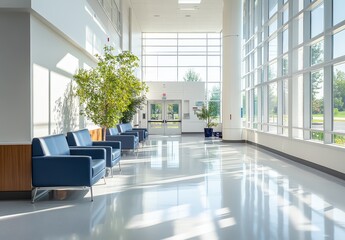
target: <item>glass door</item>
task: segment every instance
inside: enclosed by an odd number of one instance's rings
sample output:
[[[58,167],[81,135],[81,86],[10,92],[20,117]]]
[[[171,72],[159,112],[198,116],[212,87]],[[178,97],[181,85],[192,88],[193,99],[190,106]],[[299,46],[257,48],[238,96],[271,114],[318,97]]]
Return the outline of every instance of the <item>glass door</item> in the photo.
[[[165,101],[165,116],[164,135],[180,135],[181,133],[181,106],[180,101]]]
[[[149,134],[164,135],[181,135],[181,101],[175,100],[177,101],[171,100],[160,100],[158,101],[149,101],[148,104],[148,128]]]
[[[148,128],[149,134],[164,135],[163,122],[164,124],[163,115],[163,101],[149,101],[148,104]]]

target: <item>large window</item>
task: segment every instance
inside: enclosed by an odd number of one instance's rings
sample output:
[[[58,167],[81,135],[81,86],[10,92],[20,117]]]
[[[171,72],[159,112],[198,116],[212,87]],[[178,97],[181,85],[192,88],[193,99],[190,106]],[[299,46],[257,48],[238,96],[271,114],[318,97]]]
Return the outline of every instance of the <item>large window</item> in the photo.
[[[344,44],[345,38],[345,30],[343,30],[333,35],[333,58],[335,58],[340,57],[345,55],[345,48]]]
[[[292,98],[292,113],[293,119],[292,117],[293,136],[294,138],[303,139],[303,127],[304,111],[303,94],[304,90],[303,75],[301,75],[293,77],[292,86],[293,97]]]
[[[206,92],[205,100],[212,109],[220,116],[221,102],[221,33],[143,33],[142,38],[142,75],[143,81],[150,82],[205,82]]]
[[[339,145],[345,146],[345,63],[340,63],[342,64],[335,65],[333,71],[333,131],[336,133],[333,135],[334,141],[335,143]]]
[[[251,3],[244,4],[244,29],[248,30],[243,42],[243,59],[242,98],[246,113],[249,117],[243,119],[243,126],[259,131],[305,140],[345,147],[345,46],[345,16],[342,10],[345,6],[345,0],[312,0],[281,1],[273,0],[246,0]],[[250,7],[255,3],[255,8]]]
[[[269,9],[269,17],[271,17],[277,12],[278,6],[278,0],[270,0],[268,1]]]
[[[345,17],[343,9],[345,9],[345,1],[343,0],[333,0],[333,24],[335,25],[345,20]]]
[[[269,41],[268,52],[268,59],[269,61],[277,57],[277,39],[276,37],[274,38],[273,39]]]
[[[323,32],[324,28],[324,6],[325,5],[321,4],[315,8],[311,11],[311,37],[314,37],[319,34]]]
[[[288,88],[288,81],[289,80],[285,79],[283,81],[283,92],[282,90],[283,99],[282,97],[283,103],[282,109],[283,119],[283,126],[288,126],[289,124],[289,117],[288,119],[289,112],[288,114],[289,107]]]
[[[270,126],[269,127],[269,131],[273,133],[277,133],[278,114],[278,102],[277,87],[277,83],[275,82],[270,84],[269,85],[269,100],[268,104],[269,112],[269,122]]]
[[[324,116],[324,99],[323,84],[324,86],[323,77],[323,72],[322,70],[318,70],[316,71],[311,73],[311,114],[312,114],[311,118],[312,128],[320,130],[323,130]]]
[[[314,44],[312,44],[310,49],[311,53],[311,65],[313,65],[321,63],[324,61],[324,51],[323,42],[322,40]]]

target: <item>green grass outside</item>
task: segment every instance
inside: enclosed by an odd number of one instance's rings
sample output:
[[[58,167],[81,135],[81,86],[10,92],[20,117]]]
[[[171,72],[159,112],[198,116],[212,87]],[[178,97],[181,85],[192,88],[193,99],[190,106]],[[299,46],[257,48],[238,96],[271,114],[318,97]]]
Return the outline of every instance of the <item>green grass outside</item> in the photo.
[[[334,117],[345,118],[345,111],[341,111],[343,112],[338,112],[338,113],[334,115]],[[313,116],[318,117],[323,117],[323,114],[313,114]]]
[[[345,111],[341,111],[343,112],[338,112],[338,113],[334,115],[334,117],[345,118]]]
[[[341,135],[333,135],[334,141],[334,142],[336,145],[345,146],[345,136]]]
[[[312,122],[318,123],[322,123],[323,121],[323,119],[324,115],[322,114],[312,114],[313,118]],[[338,119],[335,120],[338,122],[342,121],[340,122],[343,122],[344,121],[345,123],[345,111],[341,111],[343,112],[339,112],[333,116]],[[314,119],[316,118],[321,118],[319,119]]]

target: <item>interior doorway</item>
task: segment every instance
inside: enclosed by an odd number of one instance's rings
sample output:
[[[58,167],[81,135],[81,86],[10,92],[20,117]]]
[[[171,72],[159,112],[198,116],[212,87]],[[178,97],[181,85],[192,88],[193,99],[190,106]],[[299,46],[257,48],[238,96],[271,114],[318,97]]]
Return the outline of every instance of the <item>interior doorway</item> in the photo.
[[[149,134],[162,135],[180,135],[182,126],[181,115],[181,100],[154,100],[152,101],[148,101],[148,128]]]

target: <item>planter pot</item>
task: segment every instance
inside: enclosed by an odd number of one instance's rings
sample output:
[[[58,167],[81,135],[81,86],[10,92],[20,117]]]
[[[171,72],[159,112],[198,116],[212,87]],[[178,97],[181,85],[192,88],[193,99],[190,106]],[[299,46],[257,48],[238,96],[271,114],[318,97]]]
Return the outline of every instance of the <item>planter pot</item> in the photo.
[[[213,132],[213,128],[204,128],[204,136],[207,137],[212,137]]]

